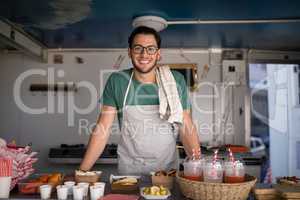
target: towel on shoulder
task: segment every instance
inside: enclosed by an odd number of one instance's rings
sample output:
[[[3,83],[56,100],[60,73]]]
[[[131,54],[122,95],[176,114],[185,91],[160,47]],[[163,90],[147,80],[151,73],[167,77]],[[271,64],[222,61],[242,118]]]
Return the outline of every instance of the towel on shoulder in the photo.
[[[182,124],[183,122],[183,110],[179,96],[176,84],[176,82],[172,73],[169,67],[170,66],[165,65],[163,66],[159,66],[156,71],[156,78],[158,86],[158,92],[160,105],[159,106],[159,110],[160,116],[162,119],[166,119],[169,123],[176,124]]]

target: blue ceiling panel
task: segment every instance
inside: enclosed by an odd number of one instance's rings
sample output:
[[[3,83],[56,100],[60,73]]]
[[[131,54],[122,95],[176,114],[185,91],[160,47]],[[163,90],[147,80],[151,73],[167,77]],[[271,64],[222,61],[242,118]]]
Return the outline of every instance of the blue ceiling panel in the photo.
[[[178,0],[171,1],[155,0],[133,0],[129,1],[109,0],[44,0],[40,1],[36,0],[1,0],[0,7],[0,16],[7,19],[21,27],[27,32],[50,48],[120,48],[127,47],[127,38],[132,30],[131,22],[134,16],[138,16],[146,14],[153,14],[164,18],[169,21],[184,20],[225,20],[262,19],[300,19],[300,0],[226,0]],[[238,24],[229,24],[217,25],[208,24],[170,25],[161,33],[163,38],[163,47],[176,48],[201,48],[214,47],[237,48],[272,49],[277,50],[300,50],[300,23],[290,23]]]

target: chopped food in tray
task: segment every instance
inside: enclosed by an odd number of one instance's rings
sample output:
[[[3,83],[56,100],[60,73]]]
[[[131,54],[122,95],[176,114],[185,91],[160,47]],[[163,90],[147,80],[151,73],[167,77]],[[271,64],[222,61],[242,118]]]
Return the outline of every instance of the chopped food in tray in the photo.
[[[28,179],[18,183],[18,189],[20,193],[25,194],[35,194],[39,192],[39,186],[46,184],[49,184],[53,186],[54,187],[58,185],[62,182],[63,178],[63,175],[60,173],[53,173],[51,174],[40,174],[34,175],[34,177]]]
[[[101,171],[86,171],[76,170],[75,173],[75,175],[82,176],[93,176],[98,175],[102,173]]]
[[[130,184],[128,185],[133,184],[137,184],[139,179],[140,179],[140,176],[119,176],[111,175],[110,178],[110,183],[113,184],[123,184],[127,185]]]
[[[138,193],[139,183],[140,176],[117,176],[111,175],[110,178],[111,188],[112,192],[117,193]]]
[[[142,196],[146,199],[166,199],[171,195],[170,191],[166,188],[162,186],[153,186],[151,187],[142,187],[140,191],[141,196]]]
[[[125,178],[121,178],[113,181],[112,184],[128,185],[132,185],[137,184],[138,181],[137,178],[133,177],[123,177]]]
[[[76,170],[75,173],[75,181],[78,182],[83,182],[94,183],[99,181],[102,173],[102,171],[86,171]]]

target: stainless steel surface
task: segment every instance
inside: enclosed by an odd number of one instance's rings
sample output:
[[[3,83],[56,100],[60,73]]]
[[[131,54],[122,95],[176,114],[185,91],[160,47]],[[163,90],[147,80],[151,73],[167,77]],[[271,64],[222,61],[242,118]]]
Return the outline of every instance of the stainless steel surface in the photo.
[[[48,158],[48,160],[50,163],[57,164],[80,164],[82,160],[82,158]],[[118,163],[118,159],[116,158],[101,158],[96,161],[96,164],[116,164]]]

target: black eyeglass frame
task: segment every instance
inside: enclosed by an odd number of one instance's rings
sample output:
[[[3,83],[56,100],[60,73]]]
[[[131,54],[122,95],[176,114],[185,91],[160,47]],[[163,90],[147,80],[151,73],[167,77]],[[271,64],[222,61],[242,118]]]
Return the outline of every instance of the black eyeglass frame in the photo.
[[[129,49],[132,49],[133,53],[136,54],[141,54],[145,51],[146,51],[148,55],[154,55],[158,52],[159,48],[155,46],[152,45],[144,47],[145,46],[139,45],[134,45]],[[154,48],[152,49],[156,51],[150,52],[153,51],[149,48]],[[136,47],[142,48],[140,49],[136,49]]]

